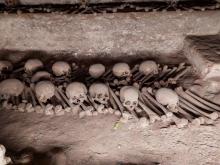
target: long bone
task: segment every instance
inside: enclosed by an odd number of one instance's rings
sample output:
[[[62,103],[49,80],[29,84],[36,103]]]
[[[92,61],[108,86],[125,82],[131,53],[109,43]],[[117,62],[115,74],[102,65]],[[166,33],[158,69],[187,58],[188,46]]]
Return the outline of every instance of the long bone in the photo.
[[[150,74],[143,77],[143,78],[139,80],[140,82],[140,84],[144,84],[154,76],[153,74]]]
[[[182,87],[177,87],[175,90],[177,93],[179,95],[193,104],[199,107],[208,111],[213,112],[214,110],[210,107],[204,104],[193,97],[187,93],[185,92],[184,91]]]
[[[61,96],[65,101],[71,108],[72,110],[74,107],[72,103],[71,103],[64,93],[62,89],[62,86],[58,86],[60,87],[56,88],[56,90]]]
[[[178,80],[183,76],[189,71],[190,71],[191,67],[192,66],[187,66],[185,69],[176,74],[177,75],[173,78],[168,79],[168,83],[169,82],[173,84],[175,84],[177,81]]]
[[[192,110],[192,109],[188,104],[188,102],[185,102],[185,103],[181,101],[180,104],[181,110],[182,108],[184,109],[188,111],[188,112],[185,113],[191,112],[193,115],[191,116],[197,116],[192,122],[193,125],[197,125],[200,124],[200,125],[205,123],[205,121],[208,121],[209,123],[213,123],[213,122],[214,121],[204,116],[200,116],[202,115],[196,111]],[[209,121],[213,121],[211,122]]]
[[[186,90],[185,93],[186,93],[195,99],[204,104],[218,111],[220,111],[220,106],[217,105],[204,99],[190,91],[191,90]]]
[[[219,117],[217,112],[213,112],[210,114],[203,111],[198,108],[186,100],[182,98],[180,98],[180,104],[181,106],[181,102],[182,102],[187,105],[191,108],[190,111],[196,113],[197,112],[201,114],[201,115],[209,118],[213,120],[215,120]]]
[[[201,121],[199,118],[195,118],[190,114],[181,108],[179,106],[179,111],[177,111],[185,117],[183,118],[185,118],[189,121],[194,125],[198,126],[203,123]]]
[[[112,77],[112,72],[111,74],[112,68],[110,68],[101,76],[104,78],[106,78],[110,73],[111,75]]]
[[[110,104],[112,105],[113,109],[117,110],[118,107],[117,106],[111,94],[109,97]]]
[[[186,68],[185,63],[180,63],[178,66],[178,67],[175,73],[176,73],[185,68]]]
[[[149,108],[139,100],[138,105],[139,103],[139,105],[146,113],[149,117],[150,121],[150,123],[154,123],[155,121],[159,121],[160,119],[160,117]]]
[[[157,107],[152,104],[147,98],[146,96],[141,93],[140,92],[140,97],[144,99],[143,100],[149,107],[151,109],[155,112],[161,116],[163,115],[161,111],[158,109],[157,108]]]
[[[157,80],[160,79],[170,71],[170,70],[167,65],[164,65],[162,70],[159,74]]]
[[[155,80],[149,83],[146,84],[149,86],[153,84],[155,85],[153,86],[158,86],[159,88],[160,84],[158,81],[172,69],[169,69],[167,65],[164,65],[162,69],[159,73],[157,77],[158,78],[153,79]]]
[[[176,73],[177,67],[174,67],[162,77],[160,81],[164,81],[170,77],[175,71]]]
[[[172,119],[178,128],[182,128],[188,125],[188,120],[186,119],[177,117],[174,113],[172,116]]]
[[[27,90],[31,97],[33,107],[35,107],[37,104],[37,100],[36,102],[35,96],[32,90],[32,88],[27,88]]]
[[[56,89],[55,94],[55,98],[56,96],[57,100],[59,100],[59,101],[62,105],[63,108],[67,107],[67,105],[60,95]]]
[[[121,113],[123,113],[124,109],[123,105],[122,104],[119,99],[111,88],[108,86],[110,94],[113,98],[117,105]]]
[[[163,73],[163,76],[160,77],[160,82],[166,83],[164,82],[167,78],[168,80],[170,76],[173,75],[177,74],[179,71],[185,68],[185,63],[180,63],[178,67],[174,67],[170,70],[166,68],[163,69],[167,69],[166,72]]]
[[[143,95],[144,95],[155,105],[161,109],[164,113],[164,115],[165,113],[167,117],[171,117],[173,113],[168,111],[165,107],[157,102],[156,99],[153,98],[148,92],[146,88],[142,88],[142,91]]]

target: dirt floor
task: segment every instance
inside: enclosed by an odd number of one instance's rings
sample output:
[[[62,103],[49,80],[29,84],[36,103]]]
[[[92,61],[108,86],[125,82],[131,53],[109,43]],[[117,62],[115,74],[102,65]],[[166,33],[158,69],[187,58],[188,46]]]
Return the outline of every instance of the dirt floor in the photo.
[[[51,117],[40,114],[32,113],[24,113],[9,111],[0,111],[0,143],[4,144],[9,149],[19,150],[28,147],[34,147],[38,152],[43,152],[53,147],[60,147],[64,148],[68,158],[68,165],[79,164],[83,165],[102,164],[124,164],[128,163],[137,164],[148,164],[175,165],[215,165],[220,164],[220,131],[219,133],[220,122],[216,123],[216,126],[202,126],[198,128],[192,128],[178,129],[174,126],[161,128],[154,126],[150,126],[146,128],[142,128],[133,122],[129,122],[128,124],[121,124],[117,129],[113,129],[118,117],[111,115],[100,115],[96,117],[89,117],[82,119],[78,119],[70,114],[66,114],[59,117],[55,116]]]

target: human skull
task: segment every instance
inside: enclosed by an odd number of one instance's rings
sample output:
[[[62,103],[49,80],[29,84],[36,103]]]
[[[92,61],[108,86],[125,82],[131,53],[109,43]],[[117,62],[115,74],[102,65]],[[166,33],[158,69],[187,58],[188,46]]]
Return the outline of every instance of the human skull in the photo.
[[[148,60],[150,61],[144,61],[140,64],[139,68],[139,72],[143,73],[145,75],[154,74],[158,74],[158,67],[155,61],[154,61]]]
[[[49,81],[41,81],[37,83],[35,87],[35,90],[36,96],[38,99],[40,101],[44,103],[47,102],[48,99],[52,98],[55,94],[55,88],[54,84],[53,84]]]
[[[105,66],[102,64],[94,64],[89,67],[89,72],[90,76],[94,78],[98,78],[104,74],[105,72]]]
[[[9,71],[13,69],[13,64],[12,66],[11,62],[3,60],[1,61],[0,62],[0,73],[4,71]]]
[[[51,78],[51,74],[46,71],[40,71],[36,72],[33,76],[32,75],[31,82],[34,83],[38,81],[43,79],[46,80],[52,79]]]
[[[59,61],[55,62],[52,66],[52,70],[55,76],[61,76],[65,75],[65,76],[69,75],[71,71],[71,67],[70,66],[67,62],[63,61]]]
[[[6,152],[6,148],[2,145],[0,143],[0,158],[4,158]]]
[[[30,59],[27,61],[26,62],[24,66],[24,69],[26,73],[31,74],[37,70],[41,68],[43,68],[43,63],[38,59]]]
[[[157,90],[155,94],[155,97],[157,101],[161,104],[165,106],[172,111],[176,111],[175,110],[177,107],[179,103],[179,97],[176,92],[171,89],[167,88],[161,88]]]
[[[21,95],[24,89],[24,85],[20,80],[16,79],[7,79],[0,82],[0,95],[6,98],[7,98],[11,96],[17,96]]]
[[[124,107],[125,107],[129,110],[134,110],[135,107],[139,105],[138,104],[139,94],[138,89],[133,86],[125,86],[121,88],[120,93],[120,99]]]
[[[108,86],[102,83],[94,83],[90,86],[89,91],[89,93],[93,100],[96,101],[101,104],[107,104],[109,99],[109,93]]]
[[[129,65],[126,63],[117,63],[113,66],[112,71],[115,76],[120,78],[121,77],[128,77],[130,74],[131,73]]]
[[[87,98],[87,89],[85,85],[83,83],[79,82],[74,82],[70,83],[68,86],[67,84],[66,90],[66,94],[70,101],[70,102],[78,105],[83,103]]]
[[[6,149],[3,145],[2,145],[0,143],[0,165],[7,165],[8,163],[6,155],[5,157]]]

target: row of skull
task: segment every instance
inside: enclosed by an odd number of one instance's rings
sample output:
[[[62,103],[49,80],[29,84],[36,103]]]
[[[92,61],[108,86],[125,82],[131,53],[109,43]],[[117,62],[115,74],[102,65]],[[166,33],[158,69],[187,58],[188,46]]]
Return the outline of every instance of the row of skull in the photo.
[[[52,66],[52,71],[55,76],[66,76],[70,74],[71,73],[71,69],[77,65],[74,63],[72,63],[72,68],[70,64],[64,61],[56,61]],[[143,74],[143,75],[156,74],[158,73],[158,65],[154,62],[156,61],[149,60],[147,61],[143,61],[139,66],[139,72]],[[43,62],[38,59],[30,59],[25,62],[23,69],[27,74],[32,74],[38,70],[45,68]],[[112,68],[112,73],[117,77],[126,77],[131,75],[131,71],[130,67],[127,63],[119,62],[121,63],[116,63]],[[88,71],[91,77],[96,78],[98,78],[102,76],[106,71],[106,69],[104,65],[99,63],[100,64],[93,64],[89,67]],[[13,67],[12,63],[8,61],[3,60],[1,61],[0,62],[0,73],[4,71],[9,71],[13,69]]]
[[[66,86],[65,93],[70,103],[78,105],[82,104],[83,102],[87,100],[88,96],[94,101],[100,104],[108,104],[109,100],[111,96],[109,92],[110,88],[107,84],[95,82],[89,87],[89,91],[83,83],[79,82],[72,82]],[[123,86],[120,90],[119,94],[120,100],[124,107],[125,107],[129,110],[133,110],[137,105],[138,107],[139,95],[140,91],[136,87],[132,86]],[[25,85],[21,81],[17,79],[7,79],[0,82],[0,95],[5,96],[6,99],[12,96],[20,96],[25,89]],[[34,87],[35,94],[38,100],[43,103],[50,99],[55,95],[57,88],[52,82],[48,81],[39,81]],[[177,106],[178,102],[178,95],[173,90],[166,88],[162,88],[157,90],[155,94],[156,100],[163,105],[168,106],[173,109]]]

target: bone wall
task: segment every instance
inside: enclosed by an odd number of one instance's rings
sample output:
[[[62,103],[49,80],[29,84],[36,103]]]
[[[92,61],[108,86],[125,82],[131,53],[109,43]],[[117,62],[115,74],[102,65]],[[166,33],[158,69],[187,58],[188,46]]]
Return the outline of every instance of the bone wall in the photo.
[[[129,57],[129,59],[148,58],[159,60],[159,62],[171,62],[176,63],[185,59],[182,52],[184,38],[188,35],[210,35],[218,33],[220,29],[220,11],[207,11],[205,12],[184,12],[150,13],[127,13],[87,15],[43,14],[23,14],[19,15],[11,14],[8,15],[0,14],[0,36],[1,40],[0,45],[0,58],[10,58],[17,61],[27,55],[36,53],[36,56],[45,54],[45,56],[56,55],[57,57],[68,56],[74,57],[80,59],[87,59],[97,57],[104,59],[113,59],[120,58],[124,60],[128,59],[122,57]]]

